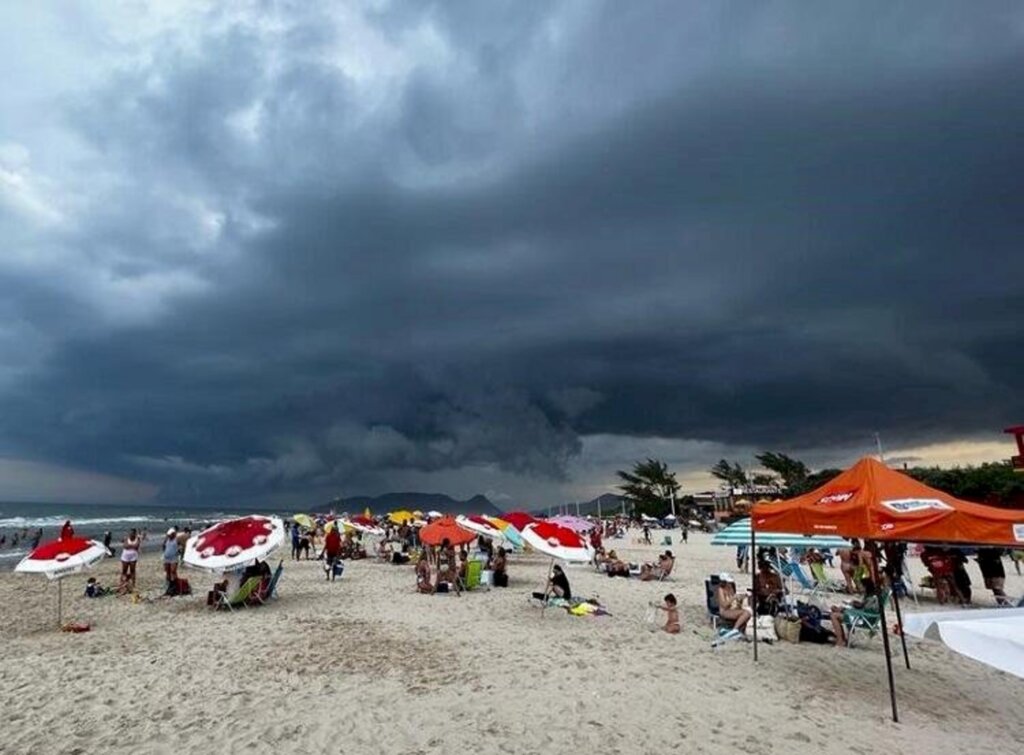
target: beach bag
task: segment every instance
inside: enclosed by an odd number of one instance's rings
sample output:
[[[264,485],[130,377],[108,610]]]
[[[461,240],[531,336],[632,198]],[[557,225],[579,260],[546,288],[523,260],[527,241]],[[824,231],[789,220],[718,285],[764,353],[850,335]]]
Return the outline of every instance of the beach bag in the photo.
[[[769,642],[773,642],[777,640],[778,636],[775,629],[774,617],[770,615],[757,616],[757,628],[759,639]]]
[[[796,643],[800,642],[802,622],[799,618],[791,618],[781,615],[774,616],[774,627],[777,637],[787,642]]]
[[[343,561],[335,561],[333,568],[335,578],[336,577],[342,577],[345,567]]]

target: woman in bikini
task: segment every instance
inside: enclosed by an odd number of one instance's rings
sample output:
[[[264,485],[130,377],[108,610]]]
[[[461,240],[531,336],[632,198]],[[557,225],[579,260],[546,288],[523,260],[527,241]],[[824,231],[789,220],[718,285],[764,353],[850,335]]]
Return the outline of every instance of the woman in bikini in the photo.
[[[733,623],[733,629],[745,634],[745,628],[752,616],[752,612],[744,606],[744,598],[737,595],[735,583],[727,573],[719,576],[719,582],[716,592],[720,617]]]

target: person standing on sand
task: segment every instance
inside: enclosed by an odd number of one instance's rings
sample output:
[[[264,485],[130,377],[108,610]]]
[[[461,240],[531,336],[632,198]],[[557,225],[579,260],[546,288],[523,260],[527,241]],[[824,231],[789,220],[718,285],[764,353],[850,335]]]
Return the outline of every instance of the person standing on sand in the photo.
[[[335,567],[341,552],[341,536],[339,530],[339,526],[336,525],[330,529],[325,538],[324,556],[325,562],[325,578],[331,581],[335,581]]]
[[[163,562],[167,584],[172,584],[177,581],[178,551],[177,533],[175,528],[171,527],[167,532],[163,545]]]
[[[840,569],[845,581],[847,592],[852,594],[858,592],[854,579],[854,575],[860,563],[859,556],[861,549],[859,540],[853,539],[851,548],[844,548],[838,549],[837,554],[840,560]]]
[[[136,567],[139,556],[139,550],[141,546],[141,539],[136,529],[132,528],[122,542],[121,564],[122,568],[121,587],[129,591],[134,591],[136,580]]]
[[[183,561],[188,540],[190,539],[192,531],[190,526],[186,526],[184,530],[177,535],[177,548],[178,560],[179,566]]]
[[[34,534],[31,543],[30,550],[35,550],[39,545],[43,535],[43,531],[42,528],[38,528]]]
[[[434,585],[431,578],[431,570],[426,551],[420,553],[416,567],[417,591],[424,594],[432,594],[434,591]]]

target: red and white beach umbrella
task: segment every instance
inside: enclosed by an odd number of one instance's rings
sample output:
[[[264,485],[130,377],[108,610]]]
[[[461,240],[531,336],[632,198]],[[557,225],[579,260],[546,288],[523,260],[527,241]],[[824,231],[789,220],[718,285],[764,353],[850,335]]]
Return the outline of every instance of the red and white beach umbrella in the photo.
[[[16,573],[44,574],[49,580],[58,580],[58,606],[57,610],[58,626],[61,626],[62,610],[62,578],[80,572],[107,556],[107,549],[101,542],[73,537],[64,538],[41,544],[22,559],[15,568]]]
[[[471,533],[497,541],[501,541],[505,540],[502,530],[482,516],[472,515],[458,515],[455,519],[457,525]]]
[[[284,542],[284,525],[280,518],[254,515],[221,522],[199,533],[188,540],[183,560],[185,565],[212,572],[219,573],[243,568],[258,559],[263,561]]]
[[[378,527],[374,519],[361,515],[357,515],[352,517],[340,519],[341,523],[345,526],[359,532],[370,535],[380,536],[384,534],[383,528]]]
[[[40,545],[22,559],[15,568],[15,572],[44,574],[49,580],[58,579],[79,572],[107,556],[106,546],[99,542],[82,538],[72,537],[71,538],[51,541]]]
[[[523,540],[535,550],[556,559],[569,562],[590,562],[593,558],[594,554],[587,540],[579,534],[568,528],[548,521],[540,521],[527,525],[521,532]]]

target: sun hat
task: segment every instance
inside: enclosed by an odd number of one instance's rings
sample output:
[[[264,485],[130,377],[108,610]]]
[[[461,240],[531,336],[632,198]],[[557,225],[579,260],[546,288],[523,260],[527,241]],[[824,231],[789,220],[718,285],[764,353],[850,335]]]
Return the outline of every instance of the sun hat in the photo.
[[[170,536],[176,534],[176,529],[172,526],[167,532],[167,536]]]

